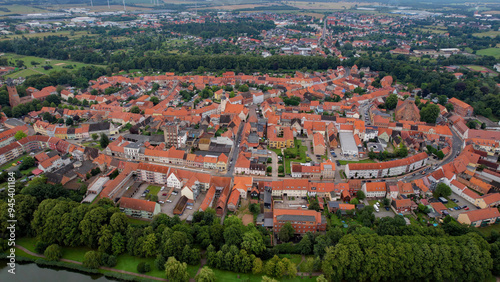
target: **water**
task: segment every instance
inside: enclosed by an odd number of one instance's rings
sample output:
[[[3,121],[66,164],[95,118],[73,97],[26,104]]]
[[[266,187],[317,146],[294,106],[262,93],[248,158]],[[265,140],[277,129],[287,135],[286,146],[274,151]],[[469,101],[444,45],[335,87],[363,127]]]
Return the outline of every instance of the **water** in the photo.
[[[9,268],[6,264],[7,260],[0,260],[0,281],[18,282],[35,281],[40,282],[69,281],[74,282],[97,281],[101,282],[108,281],[113,281],[100,274],[97,275],[85,274],[62,268],[54,267],[46,268],[48,267],[39,266],[34,263],[25,263],[16,265],[16,273],[15,275],[8,273]]]

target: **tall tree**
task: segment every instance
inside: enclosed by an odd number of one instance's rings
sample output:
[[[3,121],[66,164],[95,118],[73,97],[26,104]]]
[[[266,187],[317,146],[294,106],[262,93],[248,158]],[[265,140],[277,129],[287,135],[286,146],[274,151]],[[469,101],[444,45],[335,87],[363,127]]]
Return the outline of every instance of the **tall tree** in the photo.
[[[196,282],[215,282],[216,278],[215,274],[213,271],[213,270],[206,266],[204,266],[196,276],[195,279]]]
[[[281,228],[279,232],[278,233],[278,237],[281,241],[286,242],[290,241],[293,237],[295,233],[295,231],[290,222],[286,222]]]
[[[165,265],[165,269],[166,277],[169,281],[176,282],[185,282],[189,281],[189,274],[187,270],[187,265],[186,263],[182,263],[178,261],[173,257],[169,257]]]

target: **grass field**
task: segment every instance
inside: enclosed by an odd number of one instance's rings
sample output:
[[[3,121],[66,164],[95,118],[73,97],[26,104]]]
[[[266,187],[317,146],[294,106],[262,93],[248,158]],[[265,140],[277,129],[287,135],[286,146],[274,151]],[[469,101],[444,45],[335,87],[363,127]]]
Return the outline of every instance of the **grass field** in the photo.
[[[280,254],[279,257],[282,258],[286,258],[288,259],[297,266],[301,262],[302,258],[302,256],[298,254]]]
[[[255,4],[257,5],[249,4],[240,4],[238,5],[226,5],[209,7],[203,8],[205,9],[209,9],[228,10],[234,10],[245,9],[249,9],[268,6],[270,5],[263,5]]]
[[[339,162],[341,165],[345,165],[349,163],[374,163],[376,162],[370,159],[364,159],[366,160],[355,161],[339,160]]]
[[[483,32],[479,33],[473,33],[473,36],[480,37],[487,37],[485,36],[491,37],[495,37],[499,35],[500,35],[500,31],[496,31],[492,30],[492,31]]]
[[[439,34],[443,34],[447,32],[446,28],[444,27],[433,26],[431,27],[422,28],[418,28],[416,29],[423,32],[427,32]]]
[[[488,236],[489,236],[492,230],[496,230],[496,231],[500,232],[500,224],[496,224],[485,227],[480,227],[476,229],[485,235]]]
[[[161,188],[162,187],[154,185],[150,185],[146,188],[150,190],[151,191],[147,194],[156,195],[159,193],[159,192]]]
[[[37,8],[32,6],[26,5],[2,5],[2,8],[8,9],[10,11],[0,11],[0,16],[6,15],[17,14],[25,14],[38,13],[49,12],[46,10]]]
[[[26,38],[34,38],[41,37],[41,38],[49,36],[61,36],[71,38],[69,39],[78,38],[83,36],[87,36],[92,37],[97,35],[93,34],[90,34],[86,31],[77,31],[73,32],[65,30],[66,31],[51,32],[47,32],[20,34],[3,35],[0,39],[1,40],[8,40],[12,39],[25,37]],[[113,39],[117,39],[119,37],[112,37]]]
[[[249,281],[258,282],[262,281],[262,274],[258,274],[246,273],[248,274],[241,273],[237,273],[229,271],[225,271],[217,269],[213,269],[216,277],[216,281],[225,282],[236,282]],[[298,281],[311,282],[316,281],[316,277],[308,278],[303,278],[298,276],[294,278],[282,278],[278,281],[283,282],[300,282]]]
[[[18,55],[10,53],[6,53],[1,57],[9,59],[7,60],[14,65],[16,60],[22,60],[27,68],[19,71],[10,73],[6,77],[16,78],[19,77],[26,77],[30,75],[39,74],[48,74],[53,71],[59,71],[64,69],[63,66],[71,65],[75,69],[80,68],[84,66],[89,66],[91,65],[78,62],[71,61],[57,60],[53,60],[39,57]],[[46,70],[42,67],[47,65],[53,66],[51,67],[53,68]],[[39,64],[34,66],[30,62],[35,62]],[[69,72],[73,69],[68,69]]]
[[[290,2],[289,5],[295,7],[302,9],[309,10],[342,10],[354,8],[355,5],[359,6],[370,5],[370,3],[362,2],[357,3],[353,2],[311,2],[293,1],[295,2]]]
[[[494,48],[490,48],[478,50],[476,53],[478,55],[490,56],[494,56],[496,58],[500,58],[500,48],[496,47]]]

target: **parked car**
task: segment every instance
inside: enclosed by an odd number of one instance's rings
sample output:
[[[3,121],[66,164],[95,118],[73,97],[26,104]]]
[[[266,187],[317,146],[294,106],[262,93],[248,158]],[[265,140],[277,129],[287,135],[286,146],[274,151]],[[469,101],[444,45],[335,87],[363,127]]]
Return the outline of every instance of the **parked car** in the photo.
[[[167,193],[162,193],[162,196],[167,196]]]
[[[387,212],[388,210],[389,212],[390,208],[386,206],[385,208]]]
[[[467,208],[464,208],[464,210],[469,210],[469,207],[465,207]]]
[[[187,206],[186,209],[192,210],[194,208],[191,206]]]
[[[167,203],[172,203],[172,201],[170,200],[166,200]]]
[[[465,209],[467,208],[467,205],[465,205],[460,208]]]
[[[158,203],[163,204],[164,204],[164,201],[158,201]]]

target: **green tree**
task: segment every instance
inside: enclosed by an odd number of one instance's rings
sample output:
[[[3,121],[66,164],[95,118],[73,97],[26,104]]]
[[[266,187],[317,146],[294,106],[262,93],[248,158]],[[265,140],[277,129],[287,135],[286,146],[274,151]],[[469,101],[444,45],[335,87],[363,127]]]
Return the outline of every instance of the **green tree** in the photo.
[[[67,121],[65,122],[67,126],[69,126],[73,125],[73,121],[74,122],[72,118],[69,117],[65,120]]]
[[[110,142],[108,137],[105,133],[101,133],[100,144],[101,148],[103,148],[103,149],[107,147],[108,146]]]
[[[19,132],[18,130],[15,134],[15,136],[16,140],[20,140],[28,136],[27,135],[27,134],[20,130]]]
[[[314,262],[315,264],[314,258],[310,257],[304,262],[304,265],[302,267],[303,272],[309,273],[309,275],[310,277],[314,269]]]
[[[216,278],[215,274],[213,271],[213,270],[206,266],[204,266],[196,276],[195,279],[196,282],[215,282]]]
[[[245,233],[244,233],[243,237],[243,241],[241,243],[241,247],[250,253],[255,253],[253,254],[259,255],[266,249],[265,244],[260,232],[256,229],[252,229],[252,230]]]
[[[253,262],[252,273],[255,274],[260,274],[263,270],[263,263],[261,259],[259,258],[255,258],[255,260]]]
[[[55,244],[53,244],[46,248],[46,250],[44,251],[44,255],[48,261],[59,261],[62,256],[62,254],[59,245]]]
[[[436,123],[436,119],[437,119],[440,113],[440,109],[438,105],[428,103],[428,104],[424,106],[420,112],[420,117],[421,121],[423,121],[427,123],[432,123],[432,124]]]
[[[88,268],[95,269],[99,268],[101,265],[101,253],[97,251],[89,251],[85,253],[84,258],[82,264],[83,266]]]
[[[356,194],[356,198],[359,198],[357,199],[362,200],[366,198],[366,197],[363,191],[362,190],[358,190]]]
[[[182,263],[178,261],[173,257],[169,257],[165,265],[165,269],[166,277],[169,281],[176,282],[184,282],[189,281],[189,274],[187,270],[187,265],[186,263]]]
[[[140,108],[137,106],[133,106],[130,110],[131,113],[138,114],[141,112]]]
[[[398,102],[398,98],[396,94],[390,94],[387,98],[385,102],[385,108],[391,110],[396,108]]]
[[[451,195],[452,191],[450,187],[444,183],[439,183],[436,188],[434,193],[435,197],[448,197]]]
[[[323,274],[321,275],[316,278],[316,282],[328,282],[328,281]]]
[[[98,139],[99,137],[99,135],[95,133],[94,132],[91,136],[94,141]]]
[[[165,270],[165,265],[166,261],[164,256],[160,254],[158,254],[154,262],[156,269],[161,271]]]
[[[281,228],[279,232],[278,233],[278,238],[281,240],[279,241],[287,242],[292,239],[295,233],[295,231],[290,222],[286,222]]]

